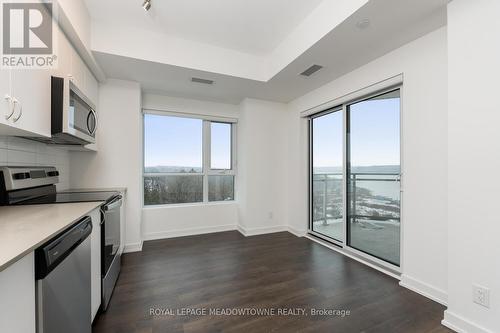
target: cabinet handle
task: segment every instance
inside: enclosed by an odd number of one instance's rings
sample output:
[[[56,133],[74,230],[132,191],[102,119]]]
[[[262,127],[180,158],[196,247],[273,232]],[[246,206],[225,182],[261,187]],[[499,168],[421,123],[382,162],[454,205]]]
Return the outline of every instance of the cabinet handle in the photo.
[[[13,103],[13,99],[10,95],[6,94],[4,98],[8,103],[9,105],[9,114],[7,114],[5,115],[5,119],[8,120],[13,116],[15,110],[15,106]]]
[[[18,116],[13,118],[13,121],[16,122],[20,119],[23,113],[22,106],[22,104],[15,98],[13,98],[13,113],[16,107],[16,103],[19,107],[19,114]]]

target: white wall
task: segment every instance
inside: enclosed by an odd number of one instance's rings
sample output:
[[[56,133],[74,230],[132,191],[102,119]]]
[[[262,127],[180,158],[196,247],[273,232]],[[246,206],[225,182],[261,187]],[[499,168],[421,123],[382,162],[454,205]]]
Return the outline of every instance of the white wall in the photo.
[[[287,130],[286,126],[287,118],[287,109],[285,104],[275,103],[252,99],[245,99],[240,106],[240,121],[238,129],[238,203],[240,228],[246,235],[285,230],[288,224],[287,219],[286,202],[288,193],[287,182]]]
[[[143,239],[153,239],[237,229],[247,235],[286,230],[287,226],[286,204],[287,146],[286,130],[287,110],[285,104],[247,99],[239,106],[149,94],[144,94],[143,99],[143,109],[148,109],[213,116],[218,116],[238,118],[237,131],[237,168],[235,202],[228,203],[199,204],[147,207],[143,207]]]
[[[498,204],[500,180],[496,175],[500,167],[500,142],[499,138],[500,110],[498,97],[499,93],[500,63],[500,22],[498,18],[500,11],[500,0],[478,0],[474,1],[456,0],[448,4],[449,100],[448,124],[449,128],[448,143],[448,227],[449,239],[448,254],[449,258],[448,281],[449,298],[448,309],[445,314],[445,323],[451,327],[466,332],[500,332],[500,220],[496,210]],[[491,292],[489,309],[472,302],[472,286],[475,284],[489,288]]]
[[[130,251],[141,247],[142,163],[142,129],[141,92],[139,84],[132,82],[116,80],[109,80],[100,87],[99,106],[99,122],[96,137],[98,153],[85,153],[77,152],[71,153],[70,164],[72,177],[70,182],[71,188],[100,187],[127,187],[126,199],[125,244],[125,250]]]
[[[238,221],[237,202],[225,202],[223,203],[193,204],[143,207],[142,211],[143,233],[144,240],[174,237],[196,234],[233,230],[237,228]],[[143,99],[143,109],[152,110],[211,116],[238,118],[238,107],[230,104],[218,103],[150,94],[144,94]],[[239,186],[237,179],[235,186]]]
[[[441,28],[394,51],[290,103],[289,128],[289,197],[288,204],[290,226],[297,230],[305,230],[307,226],[307,128],[306,121],[299,118],[299,112],[352,92],[400,73],[404,73],[404,85],[402,94],[403,112],[402,124],[403,134],[402,138],[404,186],[402,213],[403,232],[402,267],[403,272],[402,281],[406,286],[419,291],[441,302],[446,303],[447,277],[447,232],[446,228],[447,162],[447,70],[446,28]]]
[[[142,211],[143,221],[143,236],[144,240],[160,239],[216,232],[219,232],[237,229],[238,215],[236,203],[224,203],[194,204],[189,204],[166,206],[145,207]]]
[[[134,83],[110,79],[100,90],[100,122],[97,137],[98,153],[71,153],[71,173],[79,176],[72,177],[71,187],[127,187],[126,242],[128,249],[144,240],[237,229],[238,224],[245,223],[244,233],[252,234],[286,229],[286,128],[283,124],[286,119],[286,108],[284,104],[252,100],[247,100],[240,106],[147,94],[143,96],[142,105],[144,109],[164,110],[174,112],[238,118],[243,114],[245,121],[240,120],[237,126],[238,161],[236,183],[236,201],[231,203],[223,203],[146,207],[142,208],[142,122],[140,92],[140,87]],[[261,188],[267,189],[264,193]]]
[[[61,190],[68,189],[70,178],[70,168],[69,153],[63,149],[51,147],[45,144],[32,141],[15,137],[4,137],[0,136],[0,165],[17,166],[54,166],[60,171],[59,182],[56,189]]]

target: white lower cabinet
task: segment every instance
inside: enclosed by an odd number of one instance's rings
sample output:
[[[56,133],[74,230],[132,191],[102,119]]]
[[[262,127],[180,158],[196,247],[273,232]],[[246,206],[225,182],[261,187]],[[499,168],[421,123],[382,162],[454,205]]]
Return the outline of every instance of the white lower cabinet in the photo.
[[[101,302],[101,228],[100,224],[101,218],[100,208],[93,210],[89,215],[92,220],[92,225],[93,227],[91,235],[91,304],[91,320],[93,321],[99,309]]]
[[[34,252],[32,252],[2,271],[0,271],[0,332],[19,333],[36,333],[36,314],[35,273]],[[99,309],[101,302],[101,228],[100,224],[101,218],[100,207],[87,214],[91,217],[93,228],[90,236],[91,250],[91,319],[93,321]]]
[[[0,332],[19,333],[34,333],[36,328],[35,282],[34,261],[34,253],[32,252],[21,259],[4,270],[0,272]]]

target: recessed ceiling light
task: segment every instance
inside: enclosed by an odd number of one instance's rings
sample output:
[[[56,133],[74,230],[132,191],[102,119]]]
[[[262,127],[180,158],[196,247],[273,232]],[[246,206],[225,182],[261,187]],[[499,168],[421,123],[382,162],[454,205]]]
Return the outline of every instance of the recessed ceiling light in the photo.
[[[363,30],[369,27],[371,23],[369,19],[362,19],[356,23],[356,27],[359,29]]]
[[[144,0],[143,4],[142,6],[145,11],[149,11],[151,7],[151,0]]]

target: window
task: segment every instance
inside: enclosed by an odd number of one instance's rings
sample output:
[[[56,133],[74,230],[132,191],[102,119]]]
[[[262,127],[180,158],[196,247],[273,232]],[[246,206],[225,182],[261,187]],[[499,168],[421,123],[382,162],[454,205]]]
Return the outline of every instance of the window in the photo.
[[[234,200],[234,148],[233,141],[235,125],[231,122],[224,122],[151,113],[145,113],[144,118],[144,205],[153,205],[197,203]]]
[[[347,100],[338,106],[309,116],[310,164],[310,191],[309,195],[310,217],[309,232],[356,253],[394,268],[400,266],[401,196],[400,135],[400,89],[382,91],[359,97],[351,101]]]
[[[343,118],[342,109],[335,109],[311,118],[311,170],[312,174],[311,191],[311,230],[341,242],[344,238],[343,233],[343,171],[342,167],[343,163]]]
[[[231,146],[231,129],[232,125],[228,123],[221,123],[211,122],[211,169],[227,170],[231,170],[231,158],[232,160],[231,151],[232,147]]]
[[[347,106],[347,189],[347,245],[355,249],[398,266],[400,262],[400,112],[400,91],[396,90],[354,103]]]

